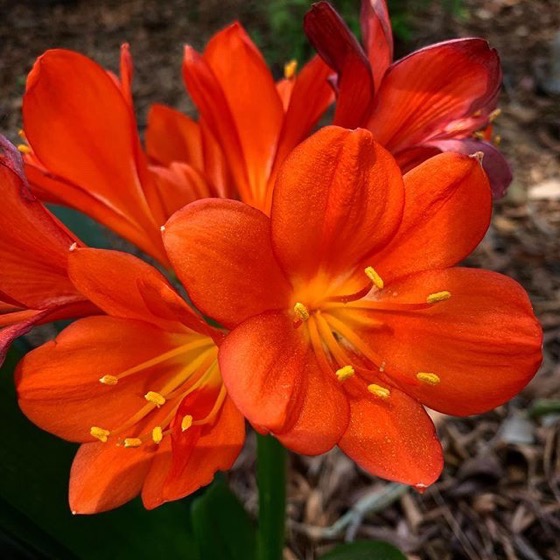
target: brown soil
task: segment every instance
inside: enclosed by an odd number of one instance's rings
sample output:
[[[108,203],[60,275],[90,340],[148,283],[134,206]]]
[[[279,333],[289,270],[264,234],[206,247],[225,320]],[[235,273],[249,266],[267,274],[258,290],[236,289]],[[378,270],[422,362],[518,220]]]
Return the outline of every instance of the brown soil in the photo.
[[[441,480],[422,495],[410,492],[396,496],[389,506],[354,519],[338,531],[332,526],[364,496],[379,492],[389,500],[392,487],[368,477],[337,451],[318,458],[292,457],[289,504],[289,537],[285,557],[310,559],[344,537],[381,538],[395,543],[413,558],[436,560],[485,560],[489,559],[560,560],[560,408],[548,412],[552,399],[560,399],[560,168],[560,95],[550,92],[550,44],[560,29],[560,5],[557,0],[465,0],[463,14],[453,16],[441,10],[435,1],[412,15],[413,41],[400,47],[403,52],[441,39],[457,36],[483,36],[500,51],[504,72],[504,91],[496,131],[502,138],[502,148],[514,168],[515,180],[507,197],[496,205],[493,227],[468,264],[503,272],[519,280],[528,290],[545,330],[545,358],[541,371],[521,396],[502,408],[480,417],[457,419],[434,415],[446,452],[446,468]],[[189,104],[180,81],[181,46],[187,41],[200,48],[211,34],[237,16],[248,25],[256,25],[254,4],[237,1],[140,0],[56,1],[36,0],[32,2],[0,0],[0,131],[16,142],[20,121],[21,96],[26,75],[36,56],[48,48],[63,47],[79,50],[109,68],[116,69],[119,44],[129,41],[136,64],[135,91],[141,127],[149,104],[158,100],[187,111]],[[256,510],[253,445],[249,444],[232,474],[232,484],[252,512]]]

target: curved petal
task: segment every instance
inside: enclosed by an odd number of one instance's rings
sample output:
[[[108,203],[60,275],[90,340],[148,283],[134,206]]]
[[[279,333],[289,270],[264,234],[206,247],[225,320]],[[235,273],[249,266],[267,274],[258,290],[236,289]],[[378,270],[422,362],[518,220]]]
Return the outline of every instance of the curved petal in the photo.
[[[462,268],[440,271],[429,271],[408,277],[391,285],[380,297],[381,302],[425,302],[428,295],[444,291],[450,292],[451,298],[437,303],[425,310],[394,312],[372,311],[370,316],[385,323],[390,328],[362,334],[372,348],[387,361],[386,373],[399,383],[403,390],[431,408],[448,414],[463,415],[481,413],[504,403],[524,388],[536,372],[541,360],[542,331],[534,315],[526,293],[515,281],[494,272]],[[416,377],[420,372],[434,374],[438,377],[433,383],[423,382]]]
[[[145,137],[147,155],[152,161],[160,165],[168,166],[173,162],[185,162],[199,170],[204,169],[201,135],[199,125],[189,117],[169,107],[159,104],[154,104],[149,108],[147,127]]]
[[[118,251],[88,248],[72,250],[69,260],[69,276],[77,289],[108,314],[117,317],[146,321],[165,330],[176,332],[184,331],[183,324],[186,317],[186,324],[195,330],[204,326],[202,320],[196,316],[182,299],[176,293],[165,278],[152,266],[129,254]]]
[[[453,266],[470,254],[483,238],[490,224],[492,209],[492,200],[490,186],[478,158],[448,152],[431,158],[405,175],[405,202],[402,222],[395,236],[373,259],[373,265],[386,283],[395,278],[420,271]]]
[[[393,153],[424,143],[443,132],[452,121],[469,116],[494,104],[501,82],[501,73],[499,59],[495,50],[490,48],[487,42],[481,39],[459,39],[436,44],[417,51],[397,62],[389,68],[377,93],[373,109],[367,127],[378,141]]]
[[[385,245],[395,233],[402,215],[404,192],[401,173],[394,160],[381,146],[374,142],[370,132],[360,129],[351,131],[336,127],[325,127],[296,148],[286,160],[280,172],[275,189],[271,217],[274,252],[290,277],[305,281],[323,273],[331,279],[346,277],[367,257]]]
[[[230,396],[243,415],[261,430],[272,432],[290,448],[305,454],[317,454],[325,452],[334,446],[343,434],[348,422],[348,403],[345,395],[331,378],[323,374],[301,329],[296,329],[291,318],[282,313],[267,313],[248,320],[231,332],[220,346],[219,357],[221,371]]]
[[[498,199],[504,196],[513,178],[510,166],[502,153],[493,145],[488,142],[483,141],[473,138],[464,138],[462,139],[452,139],[434,140],[428,143],[427,146],[436,148],[442,151],[451,151],[469,155],[479,152],[483,153],[482,165],[488,176],[494,198]]]
[[[271,72],[259,51],[241,25],[237,21],[212,37],[205,50],[203,56],[220,84],[235,124],[244,157],[249,183],[255,200],[259,200],[264,196],[267,182],[275,155],[284,117],[283,107]]]
[[[35,197],[30,191],[23,172],[21,159],[15,147],[0,136],[0,186],[2,193],[2,201],[0,211],[0,261],[2,265],[2,272],[0,276],[0,291],[28,307],[38,309],[56,305],[63,305],[73,301],[83,300],[68,278],[66,270],[69,248],[78,241]]]
[[[192,452],[179,470],[170,470],[163,485],[162,502],[147,499],[152,473],[157,474],[155,462],[146,483],[142,494],[145,506],[150,509],[165,501],[175,500],[191,494],[200,488],[210,483],[218,471],[226,471],[231,468],[242,448],[245,438],[245,422],[243,417],[235,407],[227,396],[215,422],[210,426],[204,426],[194,445]],[[185,434],[191,432],[191,428]]]
[[[378,90],[386,70],[391,64],[393,60],[393,41],[392,30],[387,5],[385,0],[362,0],[361,4],[360,19],[360,23],[364,47],[367,56],[371,65],[376,90]]]
[[[88,514],[104,512],[120,506],[139,495],[155,454],[145,447],[135,448],[124,448],[120,446],[97,443],[90,443],[81,445],[74,459],[70,475],[69,500],[71,511],[76,514]]]
[[[421,405],[397,389],[392,389],[390,397],[384,400],[372,397],[351,401],[350,423],[339,445],[345,453],[370,474],[386,479],[415,486],[420,489],[425,488],[437,480],[443,467],[443,454],[433,423]]]
[[[20,408],[29,419],[44,429],[65,439],[80,442],[95,441],[89,432],[93,425],[110,431],[118,428],[145,405],[144,395],[158,386],[158,382],[172,370],[184,368],[184,361],[188,356],[187,351],[150,366],[149,362],[178,348],[184,341],[147,323],[103,316],[78,320],[61,332],[54,341],[48,342],[27,354],[19,364],[16,374],[16,379]],[[115,385],[104,385],[98,380],[106,375],[116,376],[146,362],[149,363],[142,371],[149,371],[149,375],[131,375],[124,377]]]
[[[209,199],[192,203],[176,213],[166,225],[163,235],[167,252],[177,274],[196,306],[204,313],[228,328],[232,328],[247,318],[267,310],[286,308],[289,300],[290,286],[275,259],[270,244],[270,220],[258,210],[239,202]]]
[[[96,218],[111,225],[115,230],[158,258],[162,257],[162,248],[158,233],[160,223],[156,222],[146,199],[146,194],[154,201],[151,184],[145,194],[142,183],[148,175],[146,165],[140,152],[136,124],[128,102],[119,86],[103,68],[83,55],[70,51],[56,49],[48,51],[38,59],[28,77],[23,104],[24,125],[26,136],[37,159],[47,171],[47,181],[41,181],[40,174],[35,174],[41,189],[57,188],[56,197],[88,215],[91,210],[80,190],[97,199]],[[114,214],[120,214],[125,217],[122,230]],[[130,225],[134,224],[138,231],[135,237],[130,236]],[[48,180],[52,175],[59,181]]]
[[[304,30],[309,40],[323,59],[338,75],[337,87],[338,91],[334,124],[348,128],[353,128],[364,125],[369,115],[374,95],[374,83],[369,61],[357,40],[339,15],[328,2],[319,2],[314,4],[304,17]]]

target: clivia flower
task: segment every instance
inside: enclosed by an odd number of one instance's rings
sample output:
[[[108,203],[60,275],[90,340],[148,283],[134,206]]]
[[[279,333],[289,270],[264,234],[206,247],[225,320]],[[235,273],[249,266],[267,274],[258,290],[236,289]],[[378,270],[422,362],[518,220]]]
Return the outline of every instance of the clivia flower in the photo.
[[[199,123],[165,106],[155,105],[150,112],[146,137],[147,151],[152,160],[162,165],[168,165],[175,161],[187,162],[214,179],[216,186],[221,185],[222,196],[239,199],[266,212],[270,209],[272,189],[279,166],[294,147],[307,137],[334,98],[332,89],[326,80],[332,71],[317,55],[297,73],[295,60],[285,65],[285,79],[276,82],[262,55],[240,24],[236,22],[214,35],[201,55],[188,45],[184,47],[183,76],[187,90],[199,113]]]
[[[25,178],[20,154],[4,137],[0,136],[0,188],[3,196],[0,205],[0,260],[2,269],[0,275],[0,364],[3,360],[7,349],[13,340],[26,333],[35,325],[56,320],[86,315],[100,311],[80,294],[68,278],[66,269],[69,247],[81,245],[80,241],[63,226],[32,194]]]
[[[239,409],[259,431],[272,433],[289,448],[304,454],[319,454],[337,445],[368,472],[422,488],[436,480],[442,467],[441,447],[423,405],[448,414],[465,415],[483,412],[507,401],[527,384],[540,364],[542,334],[525,291],[513,280],[493,272],[455,267],[482,239],[490,223],[492,196],[478,157],[446,152],[428,160],[403,176],[392,156],[366,131],[326,127],[296,148],[284,163],[275,186],[270,217],[240,202],[224,200],[195,201],[175,214],[166,225],[163,240],[174,268],[197,308],[230,330],[219,350],[219,363],[228,393]]]
[[[375,139],[393,154],[404,173],[439,152],[451,151],[470,155],[478,151],[484,153],[483,165],[489,176],[494,196],[502,196],[511,182],[511,171],[503,156],[487,138],[489,128],[495,116],[502,76],[498,54],[484,39],[472,38],[444,41],[419,50],[393,63],[393,39],[386,2],[382,0],[362,0],[360,21],[363,41],[363,48],[331,5],[323,1],[313,5],[305,17],[304,28],[309,40],[338,76],[336,84],[337,94],[336,111],[333,124],[349,128],[362,127],[371,131]]]
[[[73,462],[70,479],[70,507],[74,513],[93,513],[115,508],[141,493],[145,507],[151,509],[166,501],[178,499],[209,483],[216,471],[230,468],[243,445],[245,434],[244,420],[227,395],[218,368],[216,342],[222,338],[222,332],[205,324],[177,294],[160,273],[136,257],[115,251],[76,248],[69,252],[69,275],[76,288],[107,314],[77,320],[51,341],[28,353],[18,365],[16,379],[20,406],[29,419],[42,428],[62,438],[82,444]]]

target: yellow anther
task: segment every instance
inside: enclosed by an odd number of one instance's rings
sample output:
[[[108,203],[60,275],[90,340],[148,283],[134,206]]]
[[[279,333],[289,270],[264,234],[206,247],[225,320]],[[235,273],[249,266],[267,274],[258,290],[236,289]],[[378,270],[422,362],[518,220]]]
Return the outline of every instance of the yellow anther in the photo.
[[[390,395],[390,390],[386,388],[376,384],[370,384],[367,388],[369,392],[378,397],[384,400],[388,399]]]
[[[501,109],[498,108],[496,109],[490,113],[489,118],[489,122],[493,122],[494,121],[500,116],[502,112]]]
[[[501,137],[500,135],[497,135],[493,138],[493,142],[495,146],[499,146],[501,143],[502,138]]]
[[[434,293],[428,295],[426,301],[428,304],[432,304],[440,302],[447,300],[451,298],[451,293],[448,291],[443,291]]]
[[[423,372],[419,372],[416,376],[418,380],[429,385],[436,385],[440,383],[440,377],[437,375],[433,373]]]
[[[158,444],[162,441],[163,437],[163,432],[161,427],[157,426],[152,431],[152,439],[154,443]]]
[[[23,154],[30,154],[32,151],[30,147],[25,144],[19,144],[17,147],[18,151]]]
[[[18,131],[18,135],[22,140],[26,141],[26,137],[25,133],[23,129],[21,129]]]
[[[90,435],[96,438],[102,442],[104,443],[107,442],[110,431],[99,427],[94,426],[90,428]]]
[[[351,377],[354,375],[355,371],[353,367],[349,365],[346,365],[336,371],[336,375],[339,381],[342,382]]]
[[[105,385],[110,385],[112,386],[117,384],[118,382],[118,378],[112,375],[105,375],[99,379],[100,383],[104,384]]]
[[[368,266],[364,271],[369,280],[379,289],[383,289],[384,285],[384,283],[382,279],[372,266]]]
[[[139,438],[126,438],[123,443],[125,448],[136,448],[142,445],[142,440]]]
[[[158,393],[153,391],[150,391],[144,395],[144,398],[148,401],[154,404],[159,407],[165,404],[166,400],[165,397]]]
[[[297,70],[297,66],[298,66],[297,60],[293,59],[292,59],[284,65],[284,78],[287,79],[292,79],[295,75]]]
[[[189,429],[192,425],[193,421],[193,417],[191,415],[187,415],[183,417],[181,424],[181,429],[183,432]]]
[[[300,302],[296,302],[293,308],[294,312],[298,317],[301,321],[305,321],[309,319],[310,315],[308,310],[306,306]]]

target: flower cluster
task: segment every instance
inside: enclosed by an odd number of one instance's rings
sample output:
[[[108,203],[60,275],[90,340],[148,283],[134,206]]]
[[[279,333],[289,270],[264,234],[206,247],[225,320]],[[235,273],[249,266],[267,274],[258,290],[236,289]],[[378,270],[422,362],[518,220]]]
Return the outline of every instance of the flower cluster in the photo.
[[[338,446],[368,472],[423,489],[435,481],[442,470],[442,449],[425,406],[452,415],[478,414],[506,402],[529,382],[541,361],[541,332],[524,289],[501,274],[456,266],[477,246],[489,227],[493,195],[502,194],[510,180],[506,162],[484,134],[494,115],[501,77],[497,54],[481,39],[450,41],[428,47],[392,64],[392,40],[387,8],[383,0],[363,0],[361,19],[364,41],[363,49],[330,5],[320,1],[306,15],[305,30],[319,53],[298,72],[295,63],[286,64],[284,77],[276,82],[259,51],[238,22],[213,36],[202,55],[185,46],[183,68],[185,85],[198,111],[198,121],[160,104],[152,106],[143,143],[138,132],[132,100],[132,59],[127,45],[122,47],[119,77],[79,53],[56,49],[42,54],[29,74],[23,104],[22,156],[4,139],[0,146],[0,185],[4,198],[0,213],[0,352],[36,325],[58,319],[76,319],[54,339],[29,352],[18,365],[16,379],[21,409],[34,423],[62,438],[81,443],[70,474],[70,508],[77,513],[92,513],[114,508],[140,494],[147,509],[190,494],[232,466],[244,443],[246,419],[257,432],[274,435],[290,450],[315,456]],[[70,206],[99,221],[155,261],[160,270],[133,254],[87,247],[42,205],[49,202]],[[314,130],[334,102],[334,123]]]

